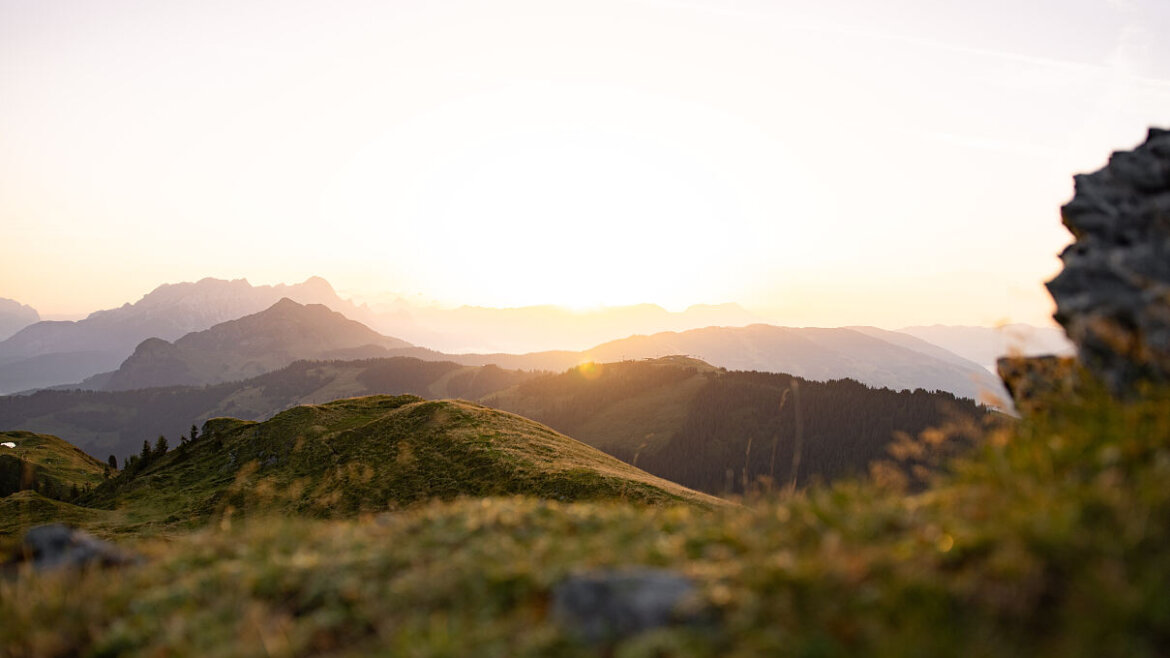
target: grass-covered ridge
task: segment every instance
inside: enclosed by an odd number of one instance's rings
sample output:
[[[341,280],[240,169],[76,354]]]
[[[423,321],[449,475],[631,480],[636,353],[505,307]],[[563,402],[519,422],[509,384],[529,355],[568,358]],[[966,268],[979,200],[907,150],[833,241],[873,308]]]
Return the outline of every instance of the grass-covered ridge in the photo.
[[[915,496],[875,483],[845,482],[782,499],[716,509],[635,506],[616,502],[571,504],[516,498],[437,502],[356,522],[244,518],[171,540],[139,543],[151,560],[114,578],[100,571],[77,577],[21,575],[0,585],[0,644],[12,655],[281,655],[542,656],[548,655],[693,656],[1162,656],[1170,642],[1170,447],[1170,393],[1123,405],[1098,394],[996,432],[929,492]],[[582,646],[548,614],[549,593],[562,578],[578,569],[633,565],[665,566],[695,579],[716,622],[706,627],[662,629],[609,647]]]
[[[0,497],[21,490],[33,489],[56,499],[71,498],[88,488],[96,487],[105,480],[106,464],[100,462],[64,440],[54,436],[24,431],[0,431],[0,444],[11,443],[14,447],[0,446]]]
[[[33,490],[23,490],[0,498],[0,550],[6,549],[13,543],[20,532],[28,528],[50,523],[62,523],[93,528],[100,528],[111,515],[108,511],[79,506],[67,502],[49,499]]]
[[[718,500],[654,477],[528,419],[460,400],[426,401],[414,396],[372,396],[296,407],[260,423],[230,419],[211,419],[198,440],[177,448],[140,469],[132,468],[94,493],[85,503],[125,513],[127,524],[193,527],[223,516],[292,514],[315,517],[347,517],[390,510],[436,498],[524,495],[561,500],[620,499],[645,503],[685,502],[714,505]]]

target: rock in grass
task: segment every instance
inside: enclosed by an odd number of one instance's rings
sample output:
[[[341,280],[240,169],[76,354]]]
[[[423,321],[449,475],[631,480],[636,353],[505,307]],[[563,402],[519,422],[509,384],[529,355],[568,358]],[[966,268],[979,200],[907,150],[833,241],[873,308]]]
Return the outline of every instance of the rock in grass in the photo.
[[[12,561],[31,563],[34,568],[41,571],[62,568],[80,568],[92,566],[110,567],[136,563],[141,559],[138,555],[96,538],[86,533],[63,524],[53,524],[32,528],[25,535],[22,543]]]
[[[697,587],[687,578],[671,571],[642,568],[632,569],[595,571],[572,575],[553,589],[553,617],[567,632],[589,644],[598,644],[617,641],[643,632],[662,627],[703,623],[705,615],[699,603]]]
[[[1146,142],[1132,151],[1114,153],[1107,166],[1094,173],[1075,176],[1076,196],[1062,208],[1063,222],[1076,239],[1062,254],[1064,270],[1046,285],[1058,305],[1055,317],[1076,345],[1083,365],[1117,394],[1133,393],[1143,381],[1170,382],[1170,131],[1151,128]]]
[[[1003,357],[997,360],[997,370],[1017,409],[1025,417],[1051,407],[1055,401],[1074,399],[1078,394],[1080,377],[1076,361],[1072,358],[1048,355],[1031,357]]]

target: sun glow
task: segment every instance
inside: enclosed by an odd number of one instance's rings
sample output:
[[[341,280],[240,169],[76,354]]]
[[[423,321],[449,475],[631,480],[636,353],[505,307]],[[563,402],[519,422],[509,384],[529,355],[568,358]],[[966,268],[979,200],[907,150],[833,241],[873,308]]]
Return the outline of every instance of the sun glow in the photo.
[[[1164,123],[1170,94],[1160,30],[1170,15],[1165,1],[1018,4],[912,1],[896,13],[859,0],[807,3],[695,1],[483,2],[251,0],[234,4],[228,21],[218,3],[72,3],[0,2],[0,181],[0,295],[31,304],[44,314],[85,313],[134,300],[158,283],[218,278],[291,283],[315,274],[365,296],[395,293],[448,305],[558,304],[574,308],[649,302],[668,307],[734,301],[784,323],[985,323],[1003,315],[1047,323],[1049,297],[1042,287],[1068,237],[1055,215],[1071,193],[1071,175],[1101,166],[1102,152],[1141,140],[1148,126]]]
[[[652,301],[668,306],[732,299],[742,273],[712,264],[734,252],[741,267],[765,267],[777,248],[780,230],[804,225],[814,209],[793,167],[783,159],[784,149],[772,139],[708,108],[615,88],[550,88],[535,86],[472,97],[373,140],[338,173],[325,196],[321,213],[332,223],[361,226],[376,238],[368,246],[410,244],[411,270],[426,272],[428,286],[453,297],[506,306],[551,303],[574,309]],[[401,152],[429,153],[424,162],[404,162]],[[757,186],[760,176],[789,184]]]

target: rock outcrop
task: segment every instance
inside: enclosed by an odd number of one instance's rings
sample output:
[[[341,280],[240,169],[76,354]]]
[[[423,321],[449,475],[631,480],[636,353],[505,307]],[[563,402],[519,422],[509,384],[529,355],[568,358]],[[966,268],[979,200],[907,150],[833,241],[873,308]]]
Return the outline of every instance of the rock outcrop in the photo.
[[[1170,383],[1170,131],[1151,128],[1146,142],[1131,151],[1114,153],[1106,166],[1097,172],[1075,176],[1075,198],[1062,208],[1063,222],[1076,239],[1061,255],[1065,269],[1047,285],[1058,306],[1055,317],[1077,346],[1081,363],[1118,395],[1132,394],[1144,382]]]
[[[33,528],[27,532],[15,555],[9,561],[10,565],[25,563],[31,564],[38,571],[66,568],[76,569],[94,566],[107,567],[128,565],[140,562],[141,557],[112,544],[98,539],[84,532],[62,524],[53,524]]]

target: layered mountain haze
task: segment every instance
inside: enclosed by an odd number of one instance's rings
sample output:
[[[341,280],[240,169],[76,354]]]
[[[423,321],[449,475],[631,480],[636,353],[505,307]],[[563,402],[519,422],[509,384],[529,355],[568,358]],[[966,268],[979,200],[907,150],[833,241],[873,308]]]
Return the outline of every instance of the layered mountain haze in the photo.
[[[1024,324],[1011,324],[998,327],[954,326],[939,325],[903,327],[897,332],[917,337],[977,363],[994,373],[997,358],[1005,356],[1029,356],[1050,354],[1069,357],[1075,353],[1075,348],[1062,329],[1054,327],[1040,327]]]
[[[997,379],[978,365],[934,346],[875,328],[794,328],[759,324],[741,328],[713,327],[682,332],[666,332],[649,336],[637,336],[609,342],[582,353],[581,358],[601,362],[685,354],[729,370],[751,370],[785,373],[819,381],[850,378],[871,386],[913,390],[919,389],[947,391],[974,400],[982,400],[989,396],[1002,396],[1002,389]]]
[[[999,382],[979,365],[907,335],[870,328],[792,328],[758,324],[745,327],[714,327],[618,339],[581,352],[555,351],[520,354],[449,354],[410,345],[400,339],[387,337],[322,306],[303,306],[286,299],[266,311],[186,336],[173,344],[158,340],[144,341],[115,373],[88,381],[85,387],[101,390],[121,390],[158,386],[210,384],[253,376],[279,368],[299,359],[354,359],[409,355],[426,360],[444,360],[471,366],[494,365],[507,369],[561,371],[587,361],[608,362],[660,357],[675,354],[689,355],[721,368],[787,373],[820,381],[850,378],[871,386],[913,390],[918,388],[947,391],[971,399],[1003,398]]]
[[[229,281],[209,278],[193,283],[163,284],[133,304],[128,303],[116,309],[97,311],[78,321],[44,321],[29,325],[0,343],[0,394],[77,382],[101,372],[116,369],[143,340],[151,338],[172,341],[192,332],[263,310],[283,298],[324,305],[354,317],[364,317],[365,310],[338,297],[327,281],[313,276],[302,283],[293,285],[253,286],[243,279]]]
[[[0,343],[0,394],[69,385],[112,390],[154,386],[206,384],[250,377],[282,367],[298,359],[359,359],[403,355],[475,366],[493,364],[507,369],[560,371],[590,360],[605,362],[687,353],[721,368],[789,373],[815,380],[853,378],[868,385],[904,389],[944,390],[973,399],[1004,399],[998,380],[977,363],[906,333],[866,327],[800,328],[750,324],[758,318],[736,305],[694,306],[676,314],[650,304],[576,311],[550,306],[499,309],[467,306],[454,309],[429,308],[402,302],[372,308],[341,299],[325,279],[313,277],[297,285],[253,286],[244,280],[209,280],[160,286],[134,304],[95,313],[78,322],[37,322]],[[282,298],[296,303],[320,304],[341,315],[294,318],[298,313],[289,306],[282,317],[270,317],[187,338],[226,322],[265,311]],[[283,322],[308,323],[290,333],[278,327]],[[594,345],[585,349],[536,350],[554,346]],[[473,347],[506,349],[510,352],[466,352]],[[294,335],[315,325],[316,338]]]
[[[741,326],[761,322],[760,318],[736,304],[694,305],[680,312],[672,312],[654,304],[646,304],[574,310],[552,305],[505,308],[466,306],[448,309],[400,303],[371,307],[378,315],[372,326],[380,330],[437,350],[456,353],[479,352],[523,353],[541,351],[583,350],[620,336],[684,330],[713,326]]]

